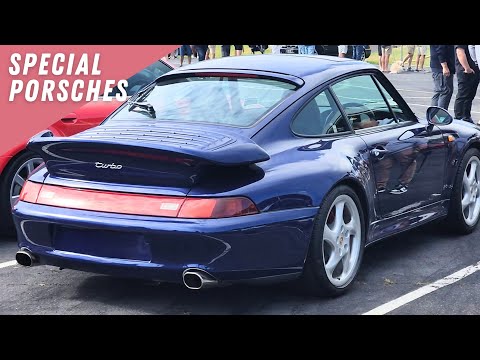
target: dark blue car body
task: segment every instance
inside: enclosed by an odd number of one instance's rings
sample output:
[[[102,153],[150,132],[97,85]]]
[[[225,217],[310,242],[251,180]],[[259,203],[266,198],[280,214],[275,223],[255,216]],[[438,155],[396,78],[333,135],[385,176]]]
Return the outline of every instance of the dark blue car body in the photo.
[[[233,57],[203,62],[173,71],[159,79],[189,74],[216,73],[252,74],[282,79],[298,85],[298,89],[251,126],[242,128],[216,124],[170,123],[159,125],[148,119],[112,125],[108,119],[100,126],[68,138],[32,139],[28,147],[44,157],[47,165],[31,176],[30,181],[57,186],[140,194],[198,197],[247,197],[257,206],[258,214],[216,219],[188,219],[112,213],[51,206],[19,201],[12,210],[20,246],[34,254],[39,263],[92,272],[148,278],[181,283],[183,271],[192,268],[204,270],[220,282],[229,282],[296,277],[302,274],[309,248],[316,216],[324,198],[332,189],[342,184],[352,187],[361,201],[366,220],[366,245],[447,215],[450,198],[459,162],[468,148],[480,146],[480,131],[475,125],[457,122],[442,126],[429,125],[425,119],[417,118],[385,76],[373,66],[352,60],[317,56],[274,55]],[[407,120],[384,126],[316,136],[296,134],[292,130],[292,121],[311,99],[323,90],[336,94],[331,87],[337,82],[356,76],[368,76],[383,87],[399,106]],[[414,147],[419,148],[414,179],[406,193],[401,195],[378,192],[376,180],[379,163],[372,154],[376,148],[393,153]],[[197,184],[172,179],[168,186],[157,184],[156,177],[168,168],[165,164],[158,168],[147,157],[175,153],[202,159],[215,166]],[[103,163],[123,163],[122,176],[111,170],[102,175],[91,165],[99,158],[88,157],[83,150],[91,148],[93,152],[112,149],[120,151],[127,147],[132,153],[144,155],[144,160],[106,151],[101,159]],[[181,145],[161,142],[174,134],[200,134],[206,145],[200,148],[190,139]],[[391,171],[401,171],[400,164],[394,163]]]

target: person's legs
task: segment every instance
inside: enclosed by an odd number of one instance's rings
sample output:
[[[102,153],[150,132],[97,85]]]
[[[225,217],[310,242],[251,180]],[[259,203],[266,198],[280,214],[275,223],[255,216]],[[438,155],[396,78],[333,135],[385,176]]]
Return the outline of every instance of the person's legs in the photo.
[[[342,58],[346,57],[346,54],[348,49],[348,45],[338,45],[338,56]]]
[[[444,74],[439,73],[439,80],[438,84],[440,85],[439,90],[435,92],[439,95],[437,96],[438,102],[438,106],[448,111],[448,107],[453,93],[453,75],[447,76],[449,77],[442,75]]]
[[[313,45],[306,45],[306,53],[310,55],[314,55],[315,53],[315,46]]]
[[[384,54],[383,59],[383,71],[388,72],[390,55],[391,55],[392,49],[391,45],[389,46],[384,46],[382,49],[382,53]]]
[[[306,45],[298,45],[298,54],[306,54]]]
[[[240,56],[242,53],[243,49],[243,45],[234,45],[235,50],[235,54],[236,56]]]
[[[470,89],[473,84],[472,80],[475,80],[470,76],[475,74],[466,74],[463,72],[459,72],[457,75],[457,93],[454,104],[454,117],[457,119],[463,119],[471,117],[466,115],[466,109],[470,94]]]
[[[473,74],[475,77],[474,81],[472,81],[471,88],[470,87],[469,101],[467,104],[466,111],[467,119],[472,119],[471,114],[471,109],[473,101],[476,95],[477,91],[480,81],[480,75],[478,70],[477,68],[475,74]]]
[[[364,51],[364,45],[353,45],[353,59],[358,60],[362,60],[362,56]]]
[[[222,57],[226,57],[230,56],[231,45],[221,45],[221,49]]]
[[[380,71],[383,71],[383,66],[382,53],[382,49],[381,45],[378,45],[378,48],[377,53],[378,51],[379,67]]]
[[[208,46],[209,45],[198,45],[196,46],[198,57],[198,61],[204,61],[205,59],[206,53]]]

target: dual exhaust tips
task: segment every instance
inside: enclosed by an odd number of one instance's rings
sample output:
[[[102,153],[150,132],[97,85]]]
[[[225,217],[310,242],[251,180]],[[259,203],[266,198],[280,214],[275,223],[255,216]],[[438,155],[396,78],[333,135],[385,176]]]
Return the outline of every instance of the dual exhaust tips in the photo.
[[[184,285],[189,289],[196,290],[212,287],[218,286],[218,282],[213,276],[202,270],[198,269],[188,269],[183,272],[183,276],[182,276]],[[21,248],[16,254],[15,258],[18,263],[23,266],[30,267],[38,264],[38,260],[35,255],[25,248]]]

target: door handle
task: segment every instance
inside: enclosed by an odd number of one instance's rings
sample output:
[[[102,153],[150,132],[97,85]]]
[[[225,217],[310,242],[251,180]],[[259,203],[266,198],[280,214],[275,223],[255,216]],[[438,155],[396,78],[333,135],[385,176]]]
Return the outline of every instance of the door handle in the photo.
[[[370,154],[375,157],[380,158],[384,156],[384,155],[389,151],[384,148],[380,146],[378,147],[376,147],[370,151]]]

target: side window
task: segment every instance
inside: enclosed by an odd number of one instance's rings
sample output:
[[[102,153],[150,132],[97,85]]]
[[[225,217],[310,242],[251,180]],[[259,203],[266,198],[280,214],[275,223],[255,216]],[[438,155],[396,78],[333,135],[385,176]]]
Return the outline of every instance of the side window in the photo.
[[[386,99],[395,115],[396,119],[400,122],[406,121],[410,121],[410,119],[407,114],[409,113],[405,111],[399,106],[399,105],[393,98],[388,91],[384,88],[382,84],[377,80],[377,82]]]
[[[298,135],[311,136],[318,136],[346,132],[351,131],[346,121],[329,92],[324,91],[308,102],[306,106],[298,113],[293,122],[291,127],[293,132]]]
[[[347,79],[339,82],[332,86],[332,90],[336,95],[344,109],[353,128],[356,130],[385,125],[395,123],[395,119],[383,97],[374,81],[370,75],[364,75]]]

